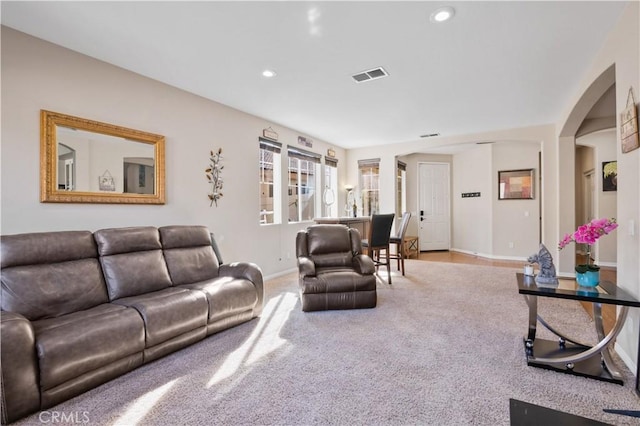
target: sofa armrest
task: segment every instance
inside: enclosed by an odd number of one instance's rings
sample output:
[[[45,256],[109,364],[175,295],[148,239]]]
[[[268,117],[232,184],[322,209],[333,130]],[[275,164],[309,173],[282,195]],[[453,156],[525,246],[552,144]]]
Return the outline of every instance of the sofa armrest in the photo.
[[[309,257],[303,256],[297,257],[297,263],[300,279],[308,276],[316,276],[316,272],[315,263]]]
[[[362,275],[370,275],[375,273],[375,266],[373,260],[367,255],[360,254],[353,257],[353,266],[356,271]]]
[[[0,376],[1,384],[0,391],[2,424],[9,423],[34,412],[40,410],[40,397],[38,379],[38,366],[34,332],[31,322],[21,315],[13,312],[4,311],[0,312],[0,338],[2,342],[0,349]]]
[[[258,297],[258,301],[253,311],[254,316],[259,316],[263,310],[264,292],[263,275],[261,269],[256,264],[248,262],[234,262],[232,263],[219,265],[219,276],[221,276],[236,278],[245,279],[253,283],[256,288],[256,290]]]

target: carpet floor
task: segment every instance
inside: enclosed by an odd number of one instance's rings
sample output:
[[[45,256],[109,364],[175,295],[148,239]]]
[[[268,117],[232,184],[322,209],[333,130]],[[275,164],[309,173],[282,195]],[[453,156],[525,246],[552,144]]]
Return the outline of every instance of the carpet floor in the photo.
[[[408,260],[405,278],[394,272],[392,286],[378,280],[378,307],[371,309],[302,313],[300,306],[295,272],[266,282],[265,310],[260,318],[225,331],[147,365],[51,409],[19,421],[16,425],[51,423],[51,415],[75,416],[79,422],[94,425],[500,425],[509,425],[509,397],[616,425],[638,425],[640,419],[602,412],[604,408],[640,410],[640,398],[634,393],[635,377],[614,354],[625,378],[623,386],[526,366],[522,339],[527,330],[528,312],[524,298],[516,292],[515,269]],[[539,313],[559,330],[588,344],[597,341],[592,321],[578,302],[544,298],[539,300]],[[552,338],[539,327],[539,337]]]

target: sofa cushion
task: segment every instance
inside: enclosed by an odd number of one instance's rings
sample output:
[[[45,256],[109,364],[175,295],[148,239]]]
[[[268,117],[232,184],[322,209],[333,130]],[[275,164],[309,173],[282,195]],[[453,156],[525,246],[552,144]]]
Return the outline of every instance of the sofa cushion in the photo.
[[[212,240],[207,228],[202,226],[171,226],[158,228],[167,266],[173,285],[190,284],[214,278],[218,276],[219,261],[212,247]]]
[[[99,230],[94,233],[107,286],[110,301],[111,300],[143,294],[171,287],[171,282],[164,258],[162,253],[158,230],[153,227],[131,227],[129,228],[116,228]]]
[[[111,301],[121,298],[144,294],[170,287],[171,282],[165,261],[162,254],[161,250],[148,251],[122,254],[101,257],[101,262],[108,289],[109,297]]]
[[[193,225],[191,226],[187,225],[183,226],[177,225],[161,227],[158,230],[163,249],[185,248],[203,246],[211,246],[212,243],[209,231],[205,226]]]
[[[218,276],[218,263],[211,246],[203,247],[185,248],[165,250],[164,256],[170,276],[173,285],[189,284],[214,278]]]
[[[182,288],[201,291],[205,294],[209,305],[208,316],[209,324],[227,316],[231,316],[254,308],[258,302],[258,296],[255,285],[250,280],[227,277],[220,277],[211,280],[180,286]]]
[[[55,317],[86,309],[108,302],[107,292],[101,269],[97,259],[85,259],[54,264],[23,266],[2,269],[2,309],[22,314],[30,320],[35,320]]]
[[[206,326],[208,311],[207,299],[203,293],[182,288],[173,287],[150,293],[115,300],[113,303],[131,307],[137,310],[144,320],[146,333],[146,347],[148,348],[195,329]]]
[[[23,234],[2,236],[0,240],[2,273],[1,272],[2,293],[1,304],[2,310],[16,312],[31,320],[50,318],[93,307],[108,302],[106,287],[97,257],[97,248],[90,231],[66,231],[62,232]]]
[[[99,256],[105,256],[126,253],[161,249],[162,247],[160,243],[158,230],[154,227],[130,227],[126,228],[115,228],[98,230],[93,234],[98,247]]]
[[[347,227],[343,225],[313,225],[308,227],[307,232],[308,253],[312,256],[338,252],[351,252],[351,242],[349,232]]]
[[[348,228],[343,225],[313,225],[307,228],[306,234],[307,252],[317,267],[342,266],[348,267],[352,265],[353,258],[351,236]]]
[[[25,265],[55,263],[90,258],[97,258],[96,244],[90,231],[61,231],[57,232],[31,233],[10,235],[3,235],[0,239],[0,268]]]
[[[332,267],[336,266],[343,267],[352,267],[353,259],[351,252],[338,252],[334,253],[330,253],[314,255],[311,258],[316,266],[317,267]]]
[[[88,310],[73,313],[56,318],[37,321],[33,323],[36,339],[36,347],[39,360],[40,374],[40,385],[42,390],[50,389],[85,373],[93,371],[133,354],[143,352],[145,335],[144,324],[141,317],[134,309],[112,304],[103,304]]]

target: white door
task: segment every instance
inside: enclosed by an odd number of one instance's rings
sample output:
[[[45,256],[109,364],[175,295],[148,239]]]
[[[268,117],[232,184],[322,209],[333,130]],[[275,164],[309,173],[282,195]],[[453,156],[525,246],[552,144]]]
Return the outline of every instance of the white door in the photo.
[[[448,250],[450,246],[450,202],[449,169],[449,163],[419,163],[418,204],[419,238],[420,251],[439,250]]]

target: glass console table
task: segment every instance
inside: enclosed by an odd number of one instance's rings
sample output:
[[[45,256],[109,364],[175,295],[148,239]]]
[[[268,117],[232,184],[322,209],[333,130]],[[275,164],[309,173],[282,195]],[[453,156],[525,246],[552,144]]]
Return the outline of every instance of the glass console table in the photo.
[[[581,376],[589,377],[623,385],[622,375],[616,368],[609,352],[609,347],[621,330],[626,319],[629,307],[640,307],[640,301],[611,282],[604,281],[594,289],[578,287],[571,281],[561,281],[557,287],[538,287],[532,277],[517,272],[518,292],[525,297],[529,310],[529,323],[528,334],[524,339],[525,351],[528,365]],[[594,323],[599,342],[593,346],[586,345],[561,334],[538,315],[537,309],[538,297],[548,297],[589,302],[593,304]],[[620,306],[615,324],[608,334],[604,332],[601,309],[603,304],[611,304]],[[536,339],[536,330],[538,322],[558,337],[557,341]]]

